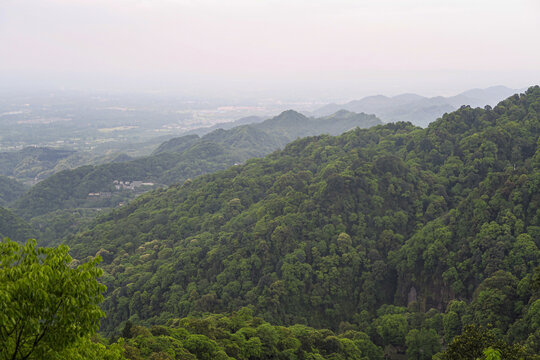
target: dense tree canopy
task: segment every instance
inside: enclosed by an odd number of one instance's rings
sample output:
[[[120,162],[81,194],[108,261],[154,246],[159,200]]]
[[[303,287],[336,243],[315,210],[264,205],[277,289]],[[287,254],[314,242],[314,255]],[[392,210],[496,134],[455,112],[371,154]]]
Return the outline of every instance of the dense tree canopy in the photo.
[[[197,318],[174,319],[169,326],[153,326],[149,329],[127,323],[122,334],[126,339],[125,353],[127,358],[132,360],[149,359],[199,359],[203,360],[224,359],[250,360],[277,359],[321,359],[347,360],[351,359],[366,360],[382,360],[383,352],[369,340],[369,336],[364,333],[356,331],[348,331],[339,335],[329,330],[323,329],[318,330],[302,325],[296,325],[288,327],[273,326],[259,318],[253,317],[251,309],[243,308],[229,316],[213,315]]]
[[[478,327],[471,325],[465,327],[462,334],[456,337],[444,352],[437,355],[437,360],[475,360],[479,359],[486,360],[495,360],[499,359],[518,360],[526,357],[529,358],[539,359],[540,357],[538,354],[532,354],[532,356],[528,356],[524,348],[518,345],[509,345],[500,339],[493,330],[489,330],[482,327]]]

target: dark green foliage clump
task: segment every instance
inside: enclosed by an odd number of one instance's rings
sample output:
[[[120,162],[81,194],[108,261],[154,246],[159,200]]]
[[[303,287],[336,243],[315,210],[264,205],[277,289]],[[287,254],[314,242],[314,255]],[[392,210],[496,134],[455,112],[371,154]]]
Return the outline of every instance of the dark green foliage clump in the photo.
[[[354,331],[348,331],[340,335],[326,329],[318,330],[302,325],[296,325],[288,327],[271,325],[259,318],[253,317],[251,310],[244,308],[229,316],[221,315],[212,315],[201,318],[185,318],[171,321],[171,326],[154,326],[147,328],[126,323],[122,335],[125,339],[125,356],[131,360],[154,359],[209,359],[235,359],[239,360],[278,359],[332,359],[336,360],[361,359],[378,360],[383,358],[382,350],[373,344],[365,333]]]
[[[540,359],[540,356],[533,354],[527,354],[526,348],[516,344],[510,345],[503,341],[494,331],[472,325],[463,328],[463,333],[456,337],[444,352],[437,355],[436,360],[466,360],[489,359],[486,355],[495,353],[498,359],[513,360],[520,360],[526,358]]]
[[[14,201],[27,191],[27,187],[17,181],[5,176],[0,175],[0,206],[5,206],[10,203]]]

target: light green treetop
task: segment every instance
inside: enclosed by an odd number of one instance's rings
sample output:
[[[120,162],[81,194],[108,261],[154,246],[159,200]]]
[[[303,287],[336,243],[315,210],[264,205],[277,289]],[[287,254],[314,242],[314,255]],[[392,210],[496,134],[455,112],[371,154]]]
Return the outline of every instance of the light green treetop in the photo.
[[[72,258],[68,255],[68,247],[64,245],[54,248],[38,248],[35,240],[30,240],[23,245],[4,238],[0,243],[0,338],[0,360],[31,359],[53,359],[70,347],[87,339],[98,330],[100,318],[105,315],[98,305],[104,300],[102,294],[106,288],[96,280],[102,275],[102,270],[96,266],[102,260],[98,257],[77,266],[72,262]]]

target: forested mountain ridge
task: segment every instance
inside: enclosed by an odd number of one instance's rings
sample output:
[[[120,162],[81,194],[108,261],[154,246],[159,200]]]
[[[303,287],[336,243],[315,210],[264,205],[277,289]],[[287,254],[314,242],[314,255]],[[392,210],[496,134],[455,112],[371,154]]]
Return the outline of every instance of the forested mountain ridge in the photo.
[[[109,332],[127,320],[157,323],[192,314],[231,311],[248,305],[267,320],[277,324],[300,323],[335,329],[355,328],[367,332],[376,344],[404,349],[412,330],[449,342],[466,324],[491,325],[511,342],[537,341],[540,336],[535,320],[540,308],[538,267],[540,236],[540,151],[537,144],[540,131],[540,87],[532,87],[525,94],[512,96],[492,109],[461,107],[422,130],[407,123],[389,124],[368,129],[357,129],[336,137],[320,136],[298,140],[266,157],[144,195],[99,220],[98,224],[67,241],[77,258],[98,254],[104,258],[104,280],[110,291],[104,308],[109,315],[102,327]]]
[[[152,153],[152,155],[155,155],[166,152],[180,153],[186,150],[201,138],[197,135],[193,134],[191,135],[187,135],[179,137],[176,137],[164,142],[157,147]]]
[[[244,125],[249,125],[262,122],[267,119],[259,116],[248,116],[232,121],[219,123],[209,127],[203,127],[194,129],[189,131],[184,134],[187,135],[191,135],[195,134],[201,136],[209,133],[215,130],[221,129],[226,130],[239,126]]]
[[[248,155],[248,157],[260,156],[268,153],[300,137],[323,134],[337,135],[356,127],[365,128],[382,124],[375,116],[362,113],[356,113],[342,110],[328,116],[319,118],[309,118],[304,115],[293,110],[287,110],[275,117],[261,122],[237,126],[231,129],[219,128],[219,123],[215,130],[199,138],[196,134],[191,134],[169,140],[160,145],[152,154],[158,154],[166,152],[181,153],[199,141],[222,143],[235,149],[251,150],[254,155]]]
[[[118,162],[94,166],[90,165],[60,172],[35,185],[32,189],[13,204],[14,211],[21,216],[28,219],[61,209],[84,207],[113,207],[137,194],[129,191],[115,192],[113,181],[142,181],[168,185],[186,180],[202,174],[224,169],[236,163],[240,163],[250,158],[263,156],[281,147],[300,136],[324,133],[338,134],[357,126],[366,127],[382,122],[372,115],[348,113],[330,120],[324,119],[309,119],[295,111],[287,111],[260,124],[238,126],[229,130],[218,129],[202,137],[191,135],[172,139],[160,145],[152,155],[125,162]],[[88,193],[104,192],[108,195],[89,198]]]

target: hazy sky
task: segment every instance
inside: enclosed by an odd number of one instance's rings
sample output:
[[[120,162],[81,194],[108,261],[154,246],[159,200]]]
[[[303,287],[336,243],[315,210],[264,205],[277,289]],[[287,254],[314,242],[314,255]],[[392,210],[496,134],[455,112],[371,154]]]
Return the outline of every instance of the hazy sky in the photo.
[[[518,88],[540,83],[540,0],[286,0],[0,0],[0,86],[55,87],[148,91],[159,90],[208,95],[244,95],[286,97],[348,99],[375,93],[394,94],[404,92],[417,92],[425,95],[452,94],[469,88],[502,85]]]

